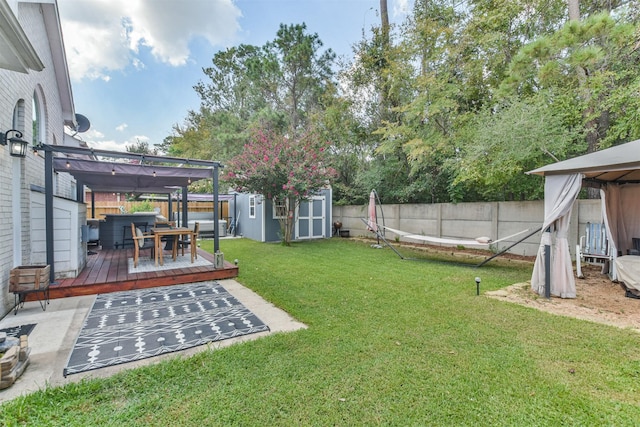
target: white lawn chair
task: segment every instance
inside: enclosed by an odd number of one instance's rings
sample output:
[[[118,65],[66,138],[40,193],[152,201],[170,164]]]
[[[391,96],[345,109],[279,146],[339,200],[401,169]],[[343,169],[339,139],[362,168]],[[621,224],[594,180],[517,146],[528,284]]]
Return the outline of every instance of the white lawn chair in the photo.
[[[605,271],[613,258],[608,240],[606,234],[606,230],[603,223],[591,223],[587,222],[585,229],[585,234],[580,237],[579,243],[576,247],[576,274],[578,278],[583,278],[581,266],[582,262],[590,264],[603,264],[603,271]]]

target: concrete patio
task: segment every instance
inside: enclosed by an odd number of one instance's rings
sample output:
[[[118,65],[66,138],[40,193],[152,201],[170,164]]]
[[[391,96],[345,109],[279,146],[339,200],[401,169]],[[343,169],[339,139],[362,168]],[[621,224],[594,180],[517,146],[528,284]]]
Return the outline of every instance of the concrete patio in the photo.
[[[8,401],[22,395],[49,387],[58,386],[88,378],[107,377],[122,370],[134,368],[139,366],[152,364],[169,357],[185,357],[207,349],[219,348],[247,340],[256,339],[273,333],[293,331],[307,327],[290,317],[287,313],[271,304],[233,279],[218,280],[221,285],[264,322],[269,326],[270,331],[247,335],[204,345],[186,350],[110,367],[63,377],[63,371],[86,316],[97,296],[93,295],[54,299],[44,312],[38,302],[28,302],[14,315],[12,311],[0,320],[0,329],[29,324],[37,324],[29,336],[29,344],[31,348],[30,363],[23,374],[11,387],[0,391],[0,403]]]

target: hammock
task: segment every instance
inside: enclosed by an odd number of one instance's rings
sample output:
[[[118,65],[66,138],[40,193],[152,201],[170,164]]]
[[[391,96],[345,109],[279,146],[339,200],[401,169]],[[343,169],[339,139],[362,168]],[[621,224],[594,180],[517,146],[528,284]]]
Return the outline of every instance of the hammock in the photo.
[[[382,228],[402,237],[410,239],[430,242],[440,244],[471,246],[473,245],[478,246],[487,246],[498,243],[502,241],[507,240],[524,233],[533,230],[533,228],[527,229],[502,238],[503,239],[493,240],[488,237],[479,237],[475,239],[464,239],[442,238],[415,234],[394,229],[390,227],[377,225]]]
[[[383,225],[375,224],[371,224],[371,222],[361,218],[364,223],[368,225],[375,225],[375,229],[369,228],[372,231],[390,248],[402,259],[407,260],[419,260],[415,258],[406,258],[388,242],[383,233],[385,229],[403,237],[417,240],[430,241],[428,242],[461,245],[473,245],[486,246],[497,243],[528,232],[528,234],[518,240],[500,251],[494,254],[477,265],[476,268],[481,267],[490,261],[506,252],[514,246],[520,243],[534,234],[541,231],[541,227],[535,227],[515,233],[511,235],[495,241],[485,237],[478,238],[474,240],[450,239],[440,238],[415,234],[401,231]]]

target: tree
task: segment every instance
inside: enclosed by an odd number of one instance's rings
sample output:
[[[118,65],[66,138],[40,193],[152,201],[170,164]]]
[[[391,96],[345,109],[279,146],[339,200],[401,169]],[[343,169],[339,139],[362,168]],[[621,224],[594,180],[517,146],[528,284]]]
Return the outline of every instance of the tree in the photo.
[[[271,89],[275,84],[274,68],[269,64],[264,49],[260,47],[242,44],[216,53],[212,60],[212,66],[203,69],[204,74],[209,78],[207,82],[200,81],[194,87],[201,100],[201,111],[207,110],[212,112],[223,111],[234,115],[243,120],[249,120],[252,116],[268,106],[271,95]]]
[[[299,129],[304,129],[308,124],[306,115],[321,107],[320,99],[327,87],[332,85],[331,80],[333,73],[331,67],[336,55],[329,49],[321,53],[320,49],[323,44],[317,34],[306,34],[306,24],[297,25],[285,25],[281,24],[275,40],[266,44],[264,49],[268,59],[267,64],[277,69],[276,75],[276,85],[273,89],[273,98],[276,102],[275,110],[287,112],[290,128],[294,133]]]
[[[147,141],[143,141],[137,140],[136,143],[132,143],[131,145],[126,145],[125,148],[127,152],[134,153],[144,154],[157,155],[158,153],[158,148],[152,148]]]
[[[563,2],[558,0],[517,2],[505,0],[477,0],[466,3],[432,0],[415,0],[413,15],[402,29],[402,39],[395,49],[395,65],[391,67],[394,87],[403,89],[398,90],[400,103],[395,108],[397,120],[384,122],[377,132],[383,136],[378,152],[388,156],[401,150],[407,160],[409,174],[406,186],[414,193],[404,196],[410,200],[449,201],[472,201],[485,197],[496,198],[506,193],[505,188],[514,183],[512,174],[494,175],[491,180],[470,180],[470,175],[481,177],[487,166],[480,161],[461,162],[461,158],[471,153],[477,138],[473,133],[483,131],[477,117],[488,117],[483,113],[507,102],[497,97],[497,90],[504,79],[510,62],[524,43],[557,24]],[[500,115],[492,118],[499,121],[507,116]],[[498,181],[500,175],[507,181]],[[489,188],[479,187],[480,182]],[[480,168],[471,172],[470,167]]]
[[[197,83],[194,88],[201,98],[200,111],[190,111],[184,123],[173,127],[173,134],[165,139],[162,147],[171,155],[225,161],[241,153],[244,145],[254,130],[268,128],[282,134],[288,133],[292,138],[310,124],[310,117],[320,117],[324,107],[322,100],[327,92],[334,93],[334,87],[332,66],[335,55],[330,49],[322,51],[322,43],[317,34],[307,34],[305,25],[281,25],[276,38],[262,46],[241,45],[215,53],[211,66],[203,69],[206,79]]]
[[[307,34],[305,23],[297,25],[280,25],[276,38],[262,46],[241,45],[214,54],[213,65],[203,70],[208,78],[208,82],[199,82],[194,88],[200,96],[202,109],[217,112],[223,111],[236,116],[250,126],[259,117],[265,117],[265,111],[277,112],[286,117],[286,125],[293,130],[306,127],[306,115],[320,108],[320,99],[327,88],[332,85],[334,53],[329,49],[321,51],[323,44],[317,34]]]
[[[190,111],[183,125],[174,125],[172,136],[166,138],[163,146],[166,146],[165,151],[173,156],[222,161],[226,160],[240,153],[248,135],[245,122],[235,115],[227,111],[222,110],[216,111],[201,108],[199,112]]]
[[[296,209],[302,201],[308,199],[326,186],[335,175],[335,171],[327,165],[329,143],[319,138],[316,132],[308,131],[292,139],[269,129],[263,129],[253,132],[249,143],[245,145],[242,153],[228,162],[222,179],[238,191],[245,191],[259,194],[273,202],[280,223],[282,242],[288,246],[292,240]]]
[[[612,105],[634,104],[638,94],[629,90],[637,79],[636,69],[640,56],[636,41],[640,27],[637,22],[630,22],[604,12],[590,16],[582,21],[571,21],[554,33],[537,39],[522,48],[511,64],[508,77],[503,83],[503,89],[520,96],[531,96],[542,91],[553,94],[553,99],[562,101],[564,107],[570,106],[580,116],[588,153],[618,142],[617,135],[610,137],[608,133],[612,125],[618,127],[620,121],[627,122],[627,114],[635,112],[625,109],[611,109]]]
[[[508,199],[517,198],[530,200],[537,199],[543,195],[540,182],[525,175],[526,171],[536,168],[540,164],[550,163],[566,156],[567,152],[576,149],[572,146],[578,138],[567,124],[567,119],[550,108],[548,100],[541,94],[524,100],[515,99],[504,103],[498,107],[485,108],[473,117],[467,128],[458,132],[458,142],[459,150],[454,158],[448,160],[448,166],[455,171],[455,178],[452,185],[478,189],[478,195],[483,200]]]

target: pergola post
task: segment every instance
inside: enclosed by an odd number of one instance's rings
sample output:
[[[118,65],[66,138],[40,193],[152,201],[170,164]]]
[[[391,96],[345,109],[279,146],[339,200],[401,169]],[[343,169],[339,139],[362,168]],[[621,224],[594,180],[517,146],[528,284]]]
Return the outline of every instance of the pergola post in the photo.
[[[79,203],[83,203],[85,202],[84,185],[82,181],[77,181],[76,192],[76,199]]]
[[[214,221],[214,253],[218,252],[220,248],[219,243],[219,219],[218,192],[219,188],[218,177],[218,164],[213,167],[213,199]]]
[[[91,207],[92,205],[91,212],[91,218],[94,218],[95,220],[95,194],[92,190],[91,193]],[[83,190],[84,192],[84,189]]]
[[[179,208],[181,211],[181,226],[184,227],[188,226],[188,188],[187,186],[183,186],[181,190],[181,204]]]
[[[170,223],[172,221],[173,213],[173,206],[172,195],[173,194],[169,193],[167,195],[167,219]],[[180,225],[177,223],[176,221],[176,225]]]
[[[54,283],[55,279],[54,240],[54,219],[53,196],[53,152],[49,149],[45,149],[45,228],[46,250],[46,261],[50,268],[50,282]]]

